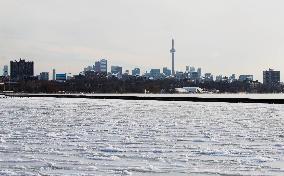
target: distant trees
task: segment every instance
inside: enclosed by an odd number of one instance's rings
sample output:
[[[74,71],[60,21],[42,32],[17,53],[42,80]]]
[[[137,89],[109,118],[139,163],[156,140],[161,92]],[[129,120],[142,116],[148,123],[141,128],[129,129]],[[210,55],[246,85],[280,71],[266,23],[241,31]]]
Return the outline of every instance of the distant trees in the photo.
[[[81,75],[65,82],[48,81],[32,80],[24,81],[12,84],[5,86],[9,90],[17,92],[40,93],[53,93],[64,92],[77,93],[81,92],[88,93],[144,93],[146,89],[149,93],[174,93],[175,88],[188,87],[199,87],[205,90],[212,91],[217,90],[221,93],[236,93],[240,92],[257,93],[279,92],[283,92],[283,86],[279,86],[271,88],[266,87],[257,81],[251,82],[244,81],[244,82],[237,81],[231,82],[224,81],[216,82],[212,81],[204,82],[199,82],[193,81],[189,79],[179,79],[171,78],[156,80],[150,80],[146,78],[142,77],[138,77],[126,75],[123,75],[122,79],[119,79],[113,76],[99,75],[87,76],[83,76]]]

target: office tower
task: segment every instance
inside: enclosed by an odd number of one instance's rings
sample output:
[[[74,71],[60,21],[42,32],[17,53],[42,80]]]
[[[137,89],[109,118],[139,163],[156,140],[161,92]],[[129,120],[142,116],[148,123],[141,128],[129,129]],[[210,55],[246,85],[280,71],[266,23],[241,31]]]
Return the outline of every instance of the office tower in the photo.
[[[166,76],[170,76],[171,74],[171,70],[166,67],[163,67],[163,74]]]
[[[34,62],[27,62],[24,60],[20,59],[19,61],[10,61],[10,73],[11,79],[15,81],[19,81],[29,79],[34,76]]]
[[[107,60],[105,59],[100,59],[102,60],[98,61],[95,62],[94,71],[99,73],[103,72],[107,73]]]
[[[6,65],[4,65],[3,71],[3,75],[4,77],[8,76],[8,66]]]
[[[272,86],[279,85],[280,81],[280,71],[275,71],[272,69],[267,70],[269,71],[263,71],[263,84],[267,86]]]
[[[95,63],[94,70],[95,72],[100,73],[101,71],[101,65],[99,61],[96,61]],[[90,71],[92,70],[88,70],[86,71]]]
[[[111,73],[114,74],[118,74],[122,75],[122,67],[118,66],[111,66]]]
[[[101,65],[100,69],[102,73],[103,72],[107,73],[107,60],[105,59],[101,59],[100,62],[100,67]]]
[[[56,79],[56,71],[57,70],[53,69],[53,81],[57,80]]]
[[[190,72],[195,72],[195,67],[190,67]]]
[[[202,73],[201,68],[198,68],[197,71],[199,79],[202,75]]]
[[[152,78],[157,79],[161,76],[160,69],[151,69],[150,72],[150,77],[154,77]]]
[[[190,75],[190,79],[195,80],[199,80],[200,76],[199,78],[199,73],[197,72],[191,72]]]
[[[172,39],[172,47],[170,51],[170,52],[172,55],[172,75],[175,75],[175,53],[176,51],[174,47],[174,39]]]
[[[140,69],[138,68],[134,68],[132,71],[132,76],[140,76]]]
[[[49,72],[41,72],[39,76],[39,80],[48,81],[49,79]]]

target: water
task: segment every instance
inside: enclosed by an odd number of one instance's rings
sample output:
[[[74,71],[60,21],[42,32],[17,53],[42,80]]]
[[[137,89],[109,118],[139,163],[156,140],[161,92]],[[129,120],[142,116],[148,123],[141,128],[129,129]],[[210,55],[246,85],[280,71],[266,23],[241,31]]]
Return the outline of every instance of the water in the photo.
[[[0,103],[0,175],[210,175],[284,175],[284,105],[250,104],[206,103],[180,102],[136,101],[110,100],[68,99],[45,98],[1,98]]]

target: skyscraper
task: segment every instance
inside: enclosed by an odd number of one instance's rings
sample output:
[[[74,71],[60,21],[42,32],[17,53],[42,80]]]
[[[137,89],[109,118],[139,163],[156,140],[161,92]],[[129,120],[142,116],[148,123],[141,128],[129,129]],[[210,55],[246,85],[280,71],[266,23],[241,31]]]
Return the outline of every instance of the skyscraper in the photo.
[[[201,78],[202,74],[201,68],[199,68],[197,69],[198,75],[198,77]]]
[[[107,60],[106,59],[102,59],[99,61],[95,62],[94,71],[99,73],[103,72],[107,73]]]
[[[101,72],[103,72],[107,73],[107,60],[105,59],[101,59],[100,62],[101,66],[100,70],[101,68]]]
[[[166,67],[163,67],[163,74],[166,76],[170,76],[171,74],[171,70]]]
[[[100,61],[96,61],[94,67],[94,71],[98,73],[102,72],[101,71],[101,66]],[[86,71],[90,71],[92,70],[88,70]]]
[[[34,76],[34,63],[32,62],[27,62],[24,60],[20,59],[20,61],[10,61],[10,75],[12,80],[19,81],[29,79]]]
[[[172,50],[171,48],[170,52],[172,55],[172,75],[175,75],[175,53],[176,51],[174,47],[174,39],[172,39]]]

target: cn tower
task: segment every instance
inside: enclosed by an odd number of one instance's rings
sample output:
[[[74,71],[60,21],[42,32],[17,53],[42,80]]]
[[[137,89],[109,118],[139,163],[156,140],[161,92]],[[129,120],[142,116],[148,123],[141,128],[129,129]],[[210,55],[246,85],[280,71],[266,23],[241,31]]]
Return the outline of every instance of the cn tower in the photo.
[[[175,53],[176,51],[174,47],[174,39],[172,39],[172,50],[171,48],[170,52],[172,55],[172,74],[174,77],[175,73],[175,68],[174,70],[175,66],[174,64],[175,58]]]

